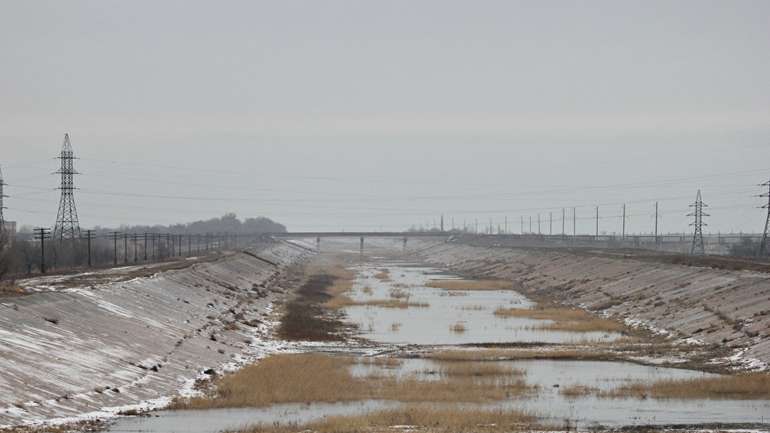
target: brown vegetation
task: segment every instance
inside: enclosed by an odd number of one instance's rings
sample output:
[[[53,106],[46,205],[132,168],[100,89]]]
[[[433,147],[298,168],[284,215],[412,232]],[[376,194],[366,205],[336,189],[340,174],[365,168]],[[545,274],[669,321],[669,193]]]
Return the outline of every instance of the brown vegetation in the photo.
[[[277,334],[282,338],[289,340],[329,341],[342,340],[341,331],[345,329],[345,325],[338,318],[331,316],[324,311],[322,304],[329,302],[332,297],[329,293],[329,289],[337,284],[334,276],[327,274],[317,274],[311,276],[298,290],[296,298],[287,304]]]
[[[447,350],[430,353],[425,355],[425,358],[441,361],[449,362],[454,361],[492,361],[515,360],[542,359],[549,359],[556,360],[560,359],[579,360],[609,360],[617,358],[608,352],[593,350],[559,349],[547,350],[515,349],[479,349],[475,348],[472,350]]]
[[[538,307],[530,309],[522,308],[499,308],[495,310],[494,314],[499,317],[516,317],[540,320],[548,320],[554,322],[536,326],[537,329],[543,329],[556,331],[579,332],[622,332],[627,328],[622,324],[613,320],[597,317],[581,309],[564,307]]]
[[[391,281],[390,272],[388,269],[383,269],[374,275],[378,280],[385,282],[387,282]]]
[[[375,377],[356,378],[349,373],[349,366],[356,361],[352,358],[314,354],[286,354],[272,356],[232,374],[219,378],[209,396],[177,400],[173,407],[183,409],[201,409],[223,407],[258,407],[281,403],[332,402],[378,399],[408,402],[480,402],[500,400],[521,394],[531,389],[518,377],[501,378],[493,383],[479,383],[471,377],[448,376],[437,381],[423,381],[415,378]]]
[[[569,399],[574,399],[584,397],[592,394],[596,394],[600,391],[596,388],[584,385],[574,384],[576,385],[571,385],[560,388],[559,393]]]
[[[450,326],[450,331],[454,333],[464,333],[466,330],[465,324],[459,322]]]
[[[362,432],[377,433],[394,431],[393,426],[409,426],[409,431],[427,431],[439,433],[464,432],[494,433],[527,430],[532,428],[537,419],[531,414],[510,410],[491,410],[469,409],[460,407],[427,405],[421,404],[396,409],[380,411],[354,416],[338,416],[325,418],[324,420],[299,426],[285,426],[263,425],[247,428],[242,433],[293,433],[299,431],[309,431],[321,433],[357,433]]]
[[[512,289],[513,285],[511,281],[501,280],[490,280],[492,279],[482,280],[441,279],[437,280],[431,280],[426,285],[427,287],[438,288],[449,290],[499,290]]]
[[[650,383],[636,383],[619,387],[599,394],[601,397],[614,398],[633,397],[637,398],[682,399],[770,399],[770,373],[750,373],[726,376],[663,380]]]
[[[452,377],[466,377],[481,378],[488,377],[523,376],[527,373],[523,370],[517,369],[492,362],[447,362],[441,364],[439,371],[441,375]]]

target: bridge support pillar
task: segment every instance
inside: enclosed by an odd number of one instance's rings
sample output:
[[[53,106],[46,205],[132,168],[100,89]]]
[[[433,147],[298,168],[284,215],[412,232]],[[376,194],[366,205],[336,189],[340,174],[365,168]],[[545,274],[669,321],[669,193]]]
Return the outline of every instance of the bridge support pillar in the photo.
[[[316,239],[316,246],[318,251],[320,252],[321,242],[321,238],[319,235]]]
[[[360,238],[360,253],[363,254],[364,250],[364,238],[362,235]]]
[[[403,250],[405,251],[407,247],[407,243],[408,239],[409,238],[405,237],[403,239]]]

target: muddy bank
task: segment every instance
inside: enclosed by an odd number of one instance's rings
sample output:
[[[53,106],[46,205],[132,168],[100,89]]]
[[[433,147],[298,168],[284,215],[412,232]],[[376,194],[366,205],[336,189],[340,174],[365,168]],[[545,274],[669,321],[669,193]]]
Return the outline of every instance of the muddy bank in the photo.
[[[542,296],[621,319],[630,324],[647,327],[655,332],[696,345],[711,346],[712,353],[730,358],[720,360],[745,368],[766,368],[770,358],[770,275],[761,272],[728,270],[666,263],[621,256],[552,250],[516,249],[473,246],[450,242],[437,244],[425,244],[414,250],[414,255],[431,264],[475,277],[511,279],[525,293],[535,296]]]
[[[285,243],[271,243],[209,261],[201,260],[181,269],[128,279],[109,275],[93,284],[74,284],[66,277],[23,281],[19,284],[36,294],[0,299],[0,426],[45,419],[75,417],[90,413],[96,415],[163,405],[176,394],[192,388],[195,381],[211,369],[221,370],[239,364],[258,353],[270,330],[267,324],[274,303],[284,296],[279,281],[287,267],[306,258],[310,251]]]

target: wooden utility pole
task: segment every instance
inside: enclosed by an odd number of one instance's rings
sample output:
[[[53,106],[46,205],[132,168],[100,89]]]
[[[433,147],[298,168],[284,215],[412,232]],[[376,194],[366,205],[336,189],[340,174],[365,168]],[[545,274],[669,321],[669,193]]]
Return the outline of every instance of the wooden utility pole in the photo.
[[[51,237],[51,230],[48,228],[37,228],[33,230],[35,234],[35,239],[40,240],[41,250],[41,263],[40,267],[41,273],[46,274],[45,253],[45,240],[50,239]]]
[[[92,267],[92,250],[91,243],[92,245],[92,240],[94,237],[94,231],[92,230],[87,230],[86,229],[85,234],[83,237],[87,240],[87,249],[88,267]]]

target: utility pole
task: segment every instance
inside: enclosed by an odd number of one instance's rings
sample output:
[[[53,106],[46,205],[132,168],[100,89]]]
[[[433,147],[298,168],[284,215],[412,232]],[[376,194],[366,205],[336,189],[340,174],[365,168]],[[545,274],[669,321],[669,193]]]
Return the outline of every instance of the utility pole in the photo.
[[[508,234],[508,218],[506,215],[504,218],[504,234]]]
[[[186,255],[191,256],[192,254],[192,245],[191,236],[188,232],[187,236],[188,252],[188,254]]]
[[[621,239],[625,241],[626,223],[626,204],[622,204],[622,232]]]
[[[599,208],[600,207],[596,206],[596,213],[595,232],[595,240],[598,241],[599,239]]]
[[[113,262],[114,266],[117,266],[118,262],[117,243],[118,238],[120,234],[120,232],[114,231],[109,233],[109,237],[111,237],[113,241],[114,247]]]
[[[40,240],[41,250],[41,263],[40,267],[41,273],[46,274],[45,253],[45,239],[51,239],[51,230],[47,228],[35,228],[34,230],[35,236],[34,234],[36,240]]]
[[[520,216],[521,220],[520,234],[524,235],[524,219],[522,215],[521,217]]]
[[[532,217],[530,214],[529,219],[529,234],[531,234],[533,233],[532,226]]]
[[[133,241],[134,259],[134,263],[138,263],[138,244],[139,234],[137,233],[133,233]]]
[[[148,234],[146,231],[144,234],[143,250],[144,248],[144,261],[147,262],[148,258],[148,248],[147,250],[148,242]]]
[[[57,158],[61,160],[60,169],[53,174],[61,174],[61,181],[59,189],[61,192],[60,202],[56,222],[53,233],[53,237],[60,240],[69,239],[75,239],[80,237],[80,230],[74,195],[74,176],[79,174],[74,168],[74,162],[75,158],[68,134],[65,134],[60,156]]]
[[[655,244],[657,247],[659,243],[658,236],[658,227],[659,207],[658,202],[656,202],[655,205],[655,215],[654,236]]]
[[[440,232],[443,233],[444,233],[444,216],[445,215],[441,214],[440,223]]]
[[[124,264],[128,264],[128,237],[129,237],[128,233],[124,233],[123,235],[124,251]]]
[[[552,212],[549,212],[549,236],[552,236],[553,234],[553,217]]]
[[[576,207],[573,207],[573,241],[575,240],[576,236]]]
[[[768,188],[768,192],[760,195],[759,197],[767,198],[768,202],[761,207],[767,210],[767,214],[765,226],[763,234],[758,253],[760,257],[764,256],[768,254],[768,232],[770,228],[770,180],[760,185]]]
[[[565,208],[562,208],[562,239],[564,238],[566,233],[565,228],[566,211]]]
[[[693,211],[686,216],[694,216],[694,221],[690,225],[694,227],[693,237],[690,254],[693,255],[705,255],[705,248],[703,239],[702,228],[706,224],[702,221],[704,216],[710,216],[703,212],[703,208],[708,206],[707,204],[703,203],[700,190],[698,190],[695,202],[689,206],[693,208]]]
[[[539,213],[538,212],[537,217],[538,235],[542,234],[541,233],[541,218]]]
[[[87,240],[88,260],[88,268],[92,267],[92,247],[91,249],[92,239],[94,239],[95,234],[93,230],[87,230],[86,229],[84,238]]]

